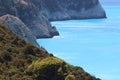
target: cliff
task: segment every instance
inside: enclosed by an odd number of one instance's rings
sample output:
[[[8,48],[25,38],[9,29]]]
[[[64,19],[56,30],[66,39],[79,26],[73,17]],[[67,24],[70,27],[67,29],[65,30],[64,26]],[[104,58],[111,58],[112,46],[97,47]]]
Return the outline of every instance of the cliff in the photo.
[[[41,14],[41,13],[37,7],[29,0],[0,0],[0,16],[7,15],[5,14],[10,14],[15,16],[21,19],[27,26],[36,37],[37,38],[43,38],[52,37],[56,35],[59,35],[58,30],[57,32],[56,28],[52,27],[47,18]]]
[[[45,50],[42,48],[38,48],[26,42],[22,39],[17,36],[9,29],[1,24],[0,25],[0,80],[101,80],[98,78],[96,78],[83,70],[81,67],[78,67],[72,66],[64,61],[58,58],[57,58],[51,54],[50,54]]]
[[[106,15],[104,10],[98,0],[31,0],[37,7],[38,5],[39,10],[51,21],[61,20],[76,19],[82,19],[97,18],[106,18]]]
[[[0,0],[0,16],[7,15],[5,14],[10,14],[15,16],[21,19],[25,24],[31,31],[36,38],[49,38],[59,34],[55,27],[54,27],[50,24],[48,20],[52,21],[57,20],[62,20],[77,19],[81,19],[98,18],[105,18],[106,16],[104,9],[103,9],[98,0]]]
[[[37,47],[39,47],[39,44],[37,42],[35,37],[26,25],[18,18],[14,16],[8,14],[6,15],[5,15],[1,17],[0,18],[0,23],[4,24],[5,25],[11,30],[14,32],[12,33],[15,33],[17,35],[21,38],[30,43]]]

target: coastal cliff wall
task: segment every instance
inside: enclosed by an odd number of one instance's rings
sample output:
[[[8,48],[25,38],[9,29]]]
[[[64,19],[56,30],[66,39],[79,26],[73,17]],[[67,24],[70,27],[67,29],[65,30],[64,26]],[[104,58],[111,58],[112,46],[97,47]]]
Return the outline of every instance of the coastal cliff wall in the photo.
[[[98,18],[105,18],[106,16],[106,14],[104,10],[98,0],[0,0],[0,16],[7,15],[5,14],[10,14],[15,16],[21,19],[25,24],[31,31],[36,38],[50,38],[56,35],[60,35],[59,34],[55,27],[52,26],[49,21],[65,20],[74,19],[81,19]]]
[[[19,18],[24,22],[34,35],[36,38],[47,38],[52,37],[56,35],[59,35],[58,30],[57,32],[56,28],[52,27],[52,25],[51,25],[46,17],[42,15],[38,8],[29,0],[0,0],[0,16],[7,15],[5,14],[10,14],[15,16]]]
[[[106,18],[106,15],[104,10],[98,0],[31,0],[39,9],[50,21],[62,20],[77,19],[82,19],[97,18]]]

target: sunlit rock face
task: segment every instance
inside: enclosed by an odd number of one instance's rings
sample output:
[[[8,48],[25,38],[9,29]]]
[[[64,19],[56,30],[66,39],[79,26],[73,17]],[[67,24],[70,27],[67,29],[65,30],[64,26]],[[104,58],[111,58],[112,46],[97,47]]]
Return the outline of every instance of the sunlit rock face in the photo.
[[[7,27],[14,33],[21,38],[30,43],[37,47],[39,47],[38,43],[37,42],[35,37],[26,25],[18,18],[12,15],[7,14],[5,15],[0,17],[0,23],[1,23],[3,24]]]
[[[98,0],[31,0],[39,9],[48,19],[52,21],[56,20],[60,20],[73,19],[81,19],[96,18],[105,18],[106,16],[105,12]]]

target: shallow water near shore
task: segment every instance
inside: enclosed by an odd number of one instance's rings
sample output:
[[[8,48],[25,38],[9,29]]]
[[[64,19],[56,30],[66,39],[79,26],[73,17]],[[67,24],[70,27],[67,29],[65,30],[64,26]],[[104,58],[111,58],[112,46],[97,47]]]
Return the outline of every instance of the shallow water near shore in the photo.
[[[104,6],[105,9],[107,14],[107,19],[97,19],[81,20],[77,20],[59,21],[51,22],[53,26],[54,25],[55,25],[60,33],[60,36],[55,37],[50,39],[39,39],[37,40],[39,44],[48,50],[48,52],[52,53],[56,56],[60,58],[73,65],[79,66],[83,67],[83,69],[93,75],[102,79],[103,80],[120,80],[120,38],[120,6]]]

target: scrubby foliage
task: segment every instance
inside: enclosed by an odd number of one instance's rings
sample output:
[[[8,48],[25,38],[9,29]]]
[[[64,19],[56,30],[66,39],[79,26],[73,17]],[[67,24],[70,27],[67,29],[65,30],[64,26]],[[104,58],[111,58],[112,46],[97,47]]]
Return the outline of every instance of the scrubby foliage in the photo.
[[[0,80],[101,80],[99,79],[98,79],[85,72],[82,68],[78,67],[75,67],[70,65],[64,61],[60,59],[55,57],[51,54],[48,54],[48,52],[42,48],[37,48],[28,43],[27,43],[23,40],[19,38],[14,34],[9,29],[4,26],[0,24]]]
[[[101,79],[97,79],[86,72],[81,68],[79,67],[75,67],[70,65],[64,61],[58,58],[54,57],[48,57],[41,60],[38,60],[34,62],[30,65],[28,67],[26,71],[26,74],[32,77],[33,79],[38,80],[99,80]]]
[[[29,65],[34,61],[38,59],[41,59],[48,56],[47,52],[41,49],[39,49],[33,46],[29,43],[27,43],[23,40],[19,38],[8,29],[5,26],[1,25],[0,26],[0,80],[28,80],[26,79],[31,80],[29,79],[33,80],[29,77],[31,76],[26,76],[24,73],[25,69],[26,70],[28,66]]]
[[[64,80],[65,76],[68,72],[67,69],[69,66],[69,65],[62,60],[59,59],[54,57],[50,57],[46,58],[42,60],[38,60],[35,62],[33,62],[29,67],[28,65],[27,74],[32,75],[34,79],[39,80]]]

